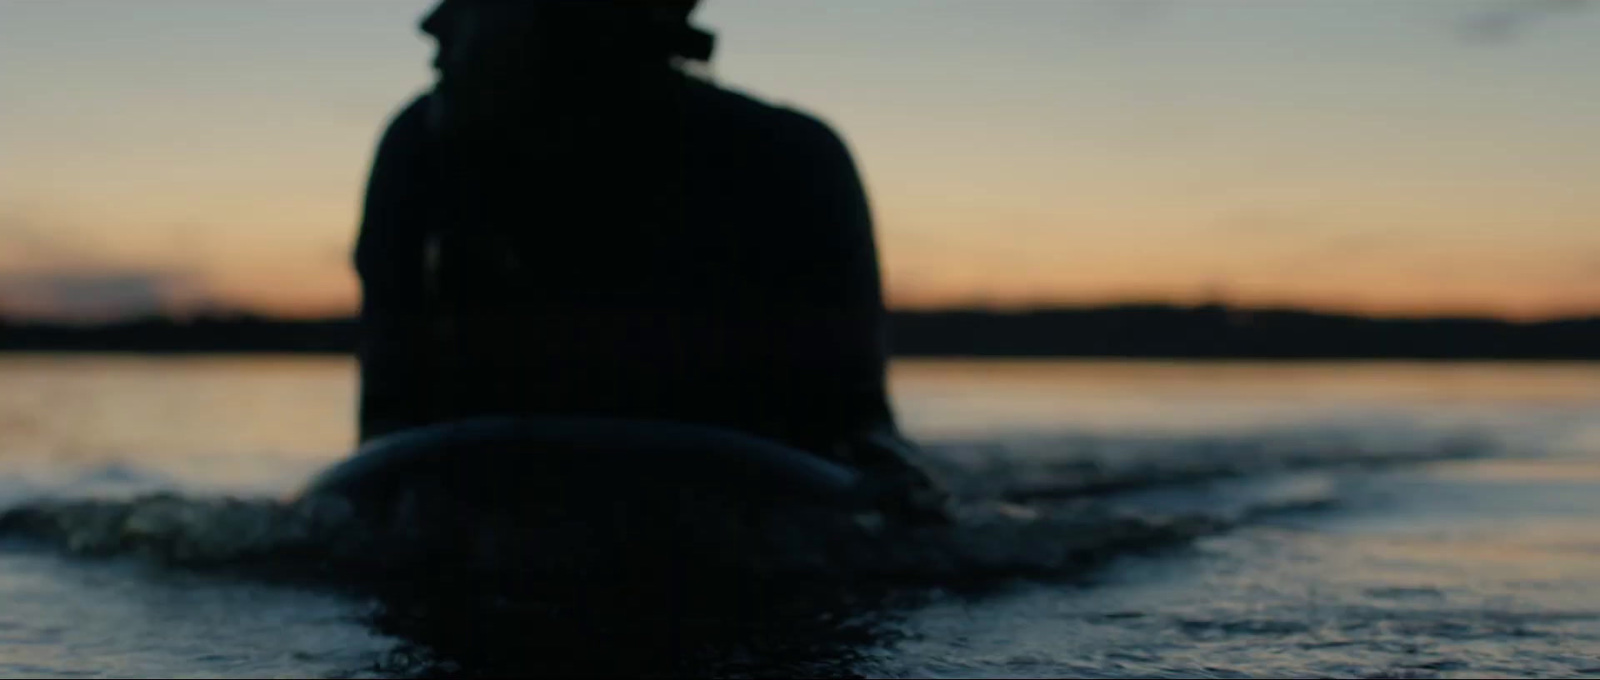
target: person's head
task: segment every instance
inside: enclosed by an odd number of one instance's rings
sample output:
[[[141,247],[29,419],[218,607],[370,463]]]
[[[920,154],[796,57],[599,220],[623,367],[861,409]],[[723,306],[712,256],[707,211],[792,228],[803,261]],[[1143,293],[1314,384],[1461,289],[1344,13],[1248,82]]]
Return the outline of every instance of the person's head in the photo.
[[[568,69],[594,64],[672,58],[678,46],[675,42],[688,30],[688,19],[699,0],[444,0],[422,20],[421,29],[438,41],[437,66],[445,77],[523,72],[545,68]]]
[[[544,83],[561,82],[602,83],[641,67],[664,66],[677,57],[709,59],[709,35],[692,30],[687,21],[700,0],[442,0],[422,21],[421,30],[437,40],[438,99],[447,108],[478,120],[513,106],[514,101]]]

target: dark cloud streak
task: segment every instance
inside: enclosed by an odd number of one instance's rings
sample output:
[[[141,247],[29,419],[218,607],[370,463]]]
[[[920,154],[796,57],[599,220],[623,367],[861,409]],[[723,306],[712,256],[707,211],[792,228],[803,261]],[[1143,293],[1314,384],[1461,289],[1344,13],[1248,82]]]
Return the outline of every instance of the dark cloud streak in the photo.
[[[1506,0],[1491,5],[1479,12],[1468,16],[1459,23],[1458,32],[1463,39],[1476,44],[1502,44],[1520,39],[1535,25],[1599,7],[1600,3],[1593,0]]]
[[[197,278],[189,272],[118,264],[96,255],[71,229],[49,228],[23,214],[0,215],[0,316],[84,320],[99,320],[178,310],[195,302],[201,287]]]
[[[96,320],[172,311],[174,307],[184,296],[191,283],[181,274],[153,271],[109,271],[105,272],[51,272],[0,274],[0,313],[21,317]]]

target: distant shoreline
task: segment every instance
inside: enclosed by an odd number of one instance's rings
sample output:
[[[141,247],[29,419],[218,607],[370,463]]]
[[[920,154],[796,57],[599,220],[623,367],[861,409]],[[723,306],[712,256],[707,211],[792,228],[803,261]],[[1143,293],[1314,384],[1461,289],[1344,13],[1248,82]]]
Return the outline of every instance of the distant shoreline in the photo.
[[[890,314],[892,351],[897,357],[1174,359],[1185,360],[1386,360],[1459,361],[1532,360],[1545,361],[1600,360],[1600,315],[1530,323],[1480,318],[1375,318],[1297,310],[1266,310],[1212,306],[1124,305],[1104,307],[1044,309],[1014,312],[979,310],[895,311]],[[212,354],[294,354],[349,355],[355,350],[355,319],[287,320],[240,314],[218,314],[189,319],[155,317],[89,325],[0,319],[0,353]]]

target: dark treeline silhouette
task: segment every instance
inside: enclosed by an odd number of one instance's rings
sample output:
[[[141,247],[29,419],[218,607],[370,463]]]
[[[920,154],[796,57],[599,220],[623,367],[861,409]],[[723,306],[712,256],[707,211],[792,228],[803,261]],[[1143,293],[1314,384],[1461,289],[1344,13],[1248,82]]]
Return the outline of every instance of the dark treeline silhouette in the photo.
[[[896,313],[893,323],[895,352],[905,356],[968,356],[1035,357],[1060,356],[1152,358],[1348,359],[1600,359],[1600,316],[1532,323],[1472,318],[1373,318],[1298,310],[1248,310],[1221,306],[1181,307],[1158,305],[1130,305],[1100,308],[1040,310],[1007,314],[982,311]]]
[[[336,354],[353,353],[357,340],[355,319],[286,320],[243,314],[216,314],[184,319],[155,316],[101,324],[67,324],[0,320],[0,351],[191,353],[317,353]]]
[[[898,356],[1323,359],[1600,359],[1600,316],[1524,323],[1478,318],[1373,318],[1295,310],[1254,310],[1213,306],[1124,305],[1120,306],[1004,312],[982,310],[896,311],[891,313],[892,350]],[[158,317],[91,325],[0,320],[0,351],[137,352],[160,353],[350,353],[356,345],[356,324],[353,319],[285,320],[230,313],[184,320]]]

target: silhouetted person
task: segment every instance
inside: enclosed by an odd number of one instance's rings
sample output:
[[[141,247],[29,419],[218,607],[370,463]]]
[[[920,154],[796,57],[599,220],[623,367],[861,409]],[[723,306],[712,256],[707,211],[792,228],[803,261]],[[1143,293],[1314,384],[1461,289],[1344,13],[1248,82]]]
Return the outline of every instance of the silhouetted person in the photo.
[[[827,125],[800,112],[768,105],[686,74],[682,63],[710,58],[711,36],[688,25],[695,0],[444,0],[421,24],[438,42],[438,86],[403,109],[382,138],[370,181],[355,261],[363,283],[361,438],[480,414],[562,414],[667,419],[722,426],[758,434],[864,468],[910,490],[913,504],[931,507],[938,492],[901,455],[911,447],[897,432],[885,388],[886,340],[877,256],[867,200],[849,151]]]

